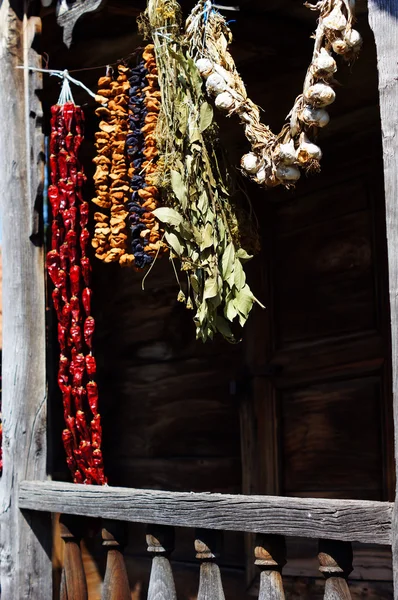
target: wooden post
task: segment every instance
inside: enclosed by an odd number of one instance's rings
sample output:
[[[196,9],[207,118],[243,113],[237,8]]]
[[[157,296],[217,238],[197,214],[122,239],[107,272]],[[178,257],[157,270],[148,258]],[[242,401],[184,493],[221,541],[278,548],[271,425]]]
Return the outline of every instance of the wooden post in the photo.
[[[0,5],[0,197],[2,221],[3,287],[3,358],[2,381],[3,446],[4,468],[0,484],[0,582],[2,598],[52,598],[51,559],[51,515],[32,513],[22,514],[18,507],[18,484],[23,479],[46,479],[46,403],[44,265],[39,224],[40,203],[43,184],[43,138],[40,126],[42,114],[41,105],[35,93],[41,86],[41,74],[15,69],[19,65],[41,66],[41,58],[32,48],[32,43],[40,32],[40,19],[27,16],[28,0],[3,0]]]
[[[131,596],[129,583],[123,555],[123,551],[127,541],[127,524],[120,521],[105,520],[103,524],[102,534],[103,546],[107,552],[106,569],[102,594],[102,600],[130,600]]]
[[[276,535],[258,535],[256,539],[255,556],[256,559],[255,564],[259,567],[261,572],[260,577],[259,600],[284,600],[285,596],[284,592],[281,572],[283,567],[286,563],[286,546],[284,537]]]
[[[388,253],[391,321],[392,351],[393,403],[395,436],[395,457],[396,467],[398,471],[398,164],[397,160],[398,152],[398,64],[397,60],[398,46],[398,5],[397,0],[369,0],[368,5],[370,25],[373,31],[376,43],[379,85],[379,93],[382,133],[384,168],[384,175]],[[395,507],[392,528],[393,571],[394,580],[394,599],[398,600],[398,504],[396,495]]]
[[[150,579],[148,591],[148,600],[176,600],[177,597],[174,580],[170,563],[169,556],[174,549],[174,528],[165,526],[149,525],[147,529],[146,541],[148,546],[147,550],[152,555],[152,563]]]
[[[342,542],[334,540],[320,540],[318,557],[320,565],[319,569],[326,579],[325,586],[324,600],[351,600],[351,595],[346,581],[353,568],[352,564],[353,556],[351,542]]]
[[[61,580],[61,585],[60,600],[87,600],[88,596],[87,584],[83,564],[80,543],[83,536],[83,526],[84,518],[68,515],[62,515],[60,519],[60,528],[61,536],[65,544],[63,566]]]
[[[225,600],[221,577],[220,570],[215,560],[219,557],[222,545],[222,539],[223,535],[221,531],[215,531],[203,529],[197,529],[195,535],[195,542],[196,558],[201,561],[199,587],[197,600]]]

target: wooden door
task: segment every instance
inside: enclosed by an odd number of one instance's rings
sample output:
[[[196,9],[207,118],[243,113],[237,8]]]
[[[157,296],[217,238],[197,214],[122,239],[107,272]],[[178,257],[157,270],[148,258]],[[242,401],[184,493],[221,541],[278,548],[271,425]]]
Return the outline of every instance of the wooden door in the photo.
[[[346,160],[336,176],[334,147],[331,142],[322,177],[301,187],[301,194],[274,194],[272,202],[263,208],[260,218],[264,249],[262,261],[258,261],[257,275],[261,274],[267,307],[266,311],[257,311],[253,331],[254,343],[248,349],[254,410],[257,421],[257,454],[259,470],[256,485],[251,481],[251,491],[297,496],[373,499],[378,500],[393,498],[393,458],[391,426],[389,315],[386,246],[384,226],[384,198],[378,138],[367,132],[372,140],[373,155],[358,163]]]

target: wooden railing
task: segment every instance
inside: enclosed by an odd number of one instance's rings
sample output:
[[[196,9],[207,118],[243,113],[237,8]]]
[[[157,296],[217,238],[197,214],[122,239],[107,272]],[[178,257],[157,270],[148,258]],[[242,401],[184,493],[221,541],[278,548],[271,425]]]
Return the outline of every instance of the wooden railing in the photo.
[[[352,569],[352,554],[351,541],[387,544],[391,542],[392,503],[383,502],[311,499],[195,493],[183,493],[67,484],[47,481],[43,482],[22,482],[19,491],[19,505],[21,509],[61,513],[61,535],[65,543],[64,565],[61,581],[61,600],[87,600],[87,588],[80,549],[80,540],[83,534],[82,517],[102,517],[102,544],[107,555],[102,600],[131,600],[131,595],[123,553],[126,542],[126,522],[147,523],[146,543],[152,562],[147,600],[176,600],[176,592],[170,560],[174,547],[174,526],[194,527],[195,531],[194,551],[200,566],[198,600],[225,600],[221,572],[217,562],[222,554],[223,530],[245,531],[257,534],[253,550],[253,560],[260,573],[259,600],[281,600],[285,598],[282,573],[286,560],[285,535],[319,538],[319,570],[325,578],[324,600],[347,600],[351,598],[347,579]]]

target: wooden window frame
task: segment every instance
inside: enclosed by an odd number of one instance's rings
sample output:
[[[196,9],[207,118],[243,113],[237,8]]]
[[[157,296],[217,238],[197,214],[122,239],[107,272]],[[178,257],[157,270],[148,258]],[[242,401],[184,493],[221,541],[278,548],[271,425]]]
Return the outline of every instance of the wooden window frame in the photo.
[[[0,9],[0,62],[2,66],[2,86],[0,92],[0,196],[3,224],[3,384],[4,471],[0,484],[0,577],[1,593],[4,598],[52,598],[51,533],[51,511],[162,524],[255,532],[391,544],[393,552],[394,598],[398,600],[398,528],[397,503],[338,500],[282,498],[278,497],[175,493],[75,485],[47,481],[45,338],[45,293],[44,258],[39,224],[40,200],[43,187],[43,137],[41,131],[41,106],[35,91],[41,88],[41,75],[15,68],[20,65],[41,67],[41,58],[31,47],[40,31],[40,19],[28,15],[28,0],[3,0]],[[398,440],[398,123],[398,0],[369,0],[369,20],[375,36],[378,60],[381,117],[382,124],[391,317],[393,397],[395,436]],[[398,444],[396,440],[394,453],[397,460]]]

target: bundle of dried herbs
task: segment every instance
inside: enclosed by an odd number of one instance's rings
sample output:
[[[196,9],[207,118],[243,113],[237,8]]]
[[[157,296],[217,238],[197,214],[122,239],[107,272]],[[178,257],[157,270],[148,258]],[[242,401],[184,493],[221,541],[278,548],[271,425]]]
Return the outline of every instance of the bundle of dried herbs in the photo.
[[[181,290],[177,298],[195,311],[196,337],[205,341],[219,331],[229,341],[235,340],[230,324],[236,320],[243,326],[256,299],[247,284],[243,264],[252,257],[241,247],[238,222],[229,196],[226,173],[217,153],[217,131],[212,108],[206,99],[200,74],[185,45],[182,31],[180,5],[174,0],[149,0],[147,9],[140,21],[141,31],[154,42],[161,94],[161,106],[156,133],[159,153],[158,167],[151,180],[161,190],[164,206],[155,210],[154,214],[165,226],[165,240],[171,248],[171,260],[178,259],[187,279],[186,291]]]

